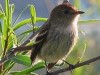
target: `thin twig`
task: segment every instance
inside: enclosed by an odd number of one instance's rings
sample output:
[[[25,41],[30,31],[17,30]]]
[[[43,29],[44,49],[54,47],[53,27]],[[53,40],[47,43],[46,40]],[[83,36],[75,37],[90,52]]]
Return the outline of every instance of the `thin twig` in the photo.
[[[77,69],[75,68],[81,67],[85,65],[89,65],[89,64],[94,62],[98,60],[100,60],[100,56],[98,56],[96,57],[83,62],[73,65],[72,69]],[[64,72],[72,70],[69,68],[71,67],[66,67],[68,68],[61,69],[50,73],[49,75],[57,75]]]

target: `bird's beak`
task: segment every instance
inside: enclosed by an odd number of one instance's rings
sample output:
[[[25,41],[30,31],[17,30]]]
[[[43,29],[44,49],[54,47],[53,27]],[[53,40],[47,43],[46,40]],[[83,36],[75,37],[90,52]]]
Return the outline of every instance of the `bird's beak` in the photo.
[[[78,14],[82,14],[86,12],[81,11],[77,11]]]

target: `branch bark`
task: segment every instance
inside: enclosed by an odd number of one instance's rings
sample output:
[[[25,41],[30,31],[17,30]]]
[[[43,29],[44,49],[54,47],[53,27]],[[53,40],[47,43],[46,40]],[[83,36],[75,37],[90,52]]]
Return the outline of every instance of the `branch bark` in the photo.
[[[84,66],[85,65],[89,65],[91,63],[96,62],[94,61],[100,60],[100,56],[98,56],[96,57],[83,62],[73,65],[72,69],[73,69]],[[57,75],[64,72],[72,70],[69,68],[71,67],[67,67],[67,68],[56,70],[58,71],[54,71],[49,74],[45,74],[48,75]]]

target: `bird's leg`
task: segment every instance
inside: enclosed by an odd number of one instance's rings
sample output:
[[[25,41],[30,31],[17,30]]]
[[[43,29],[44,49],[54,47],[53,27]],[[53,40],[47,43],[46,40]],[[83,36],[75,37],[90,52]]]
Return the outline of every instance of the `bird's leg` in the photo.
[[[46,70],[46,75],[52,75],[48,70],[48,66],[45,60]]]

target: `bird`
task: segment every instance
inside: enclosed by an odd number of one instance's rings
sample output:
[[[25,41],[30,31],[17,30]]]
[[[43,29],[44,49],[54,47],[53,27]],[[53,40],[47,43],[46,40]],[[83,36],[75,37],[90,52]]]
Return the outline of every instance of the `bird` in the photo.
[[[85,12],[79,10],[75,7],[71,5],[68,1],[64,1],[63,3],[57,6],[52,10],[50,15],[47,21],[44,23],[36,37],[34,47],[32,49],[30,57],[32,63],[34,63],[34,62],[37,57],[46,62],[48,62],[47,67],[48,71],[53,68],[56,63],[60,60],[65,60],[71,52],[76,44],[78,39],[78,28],[77,24],[79,16]]]

